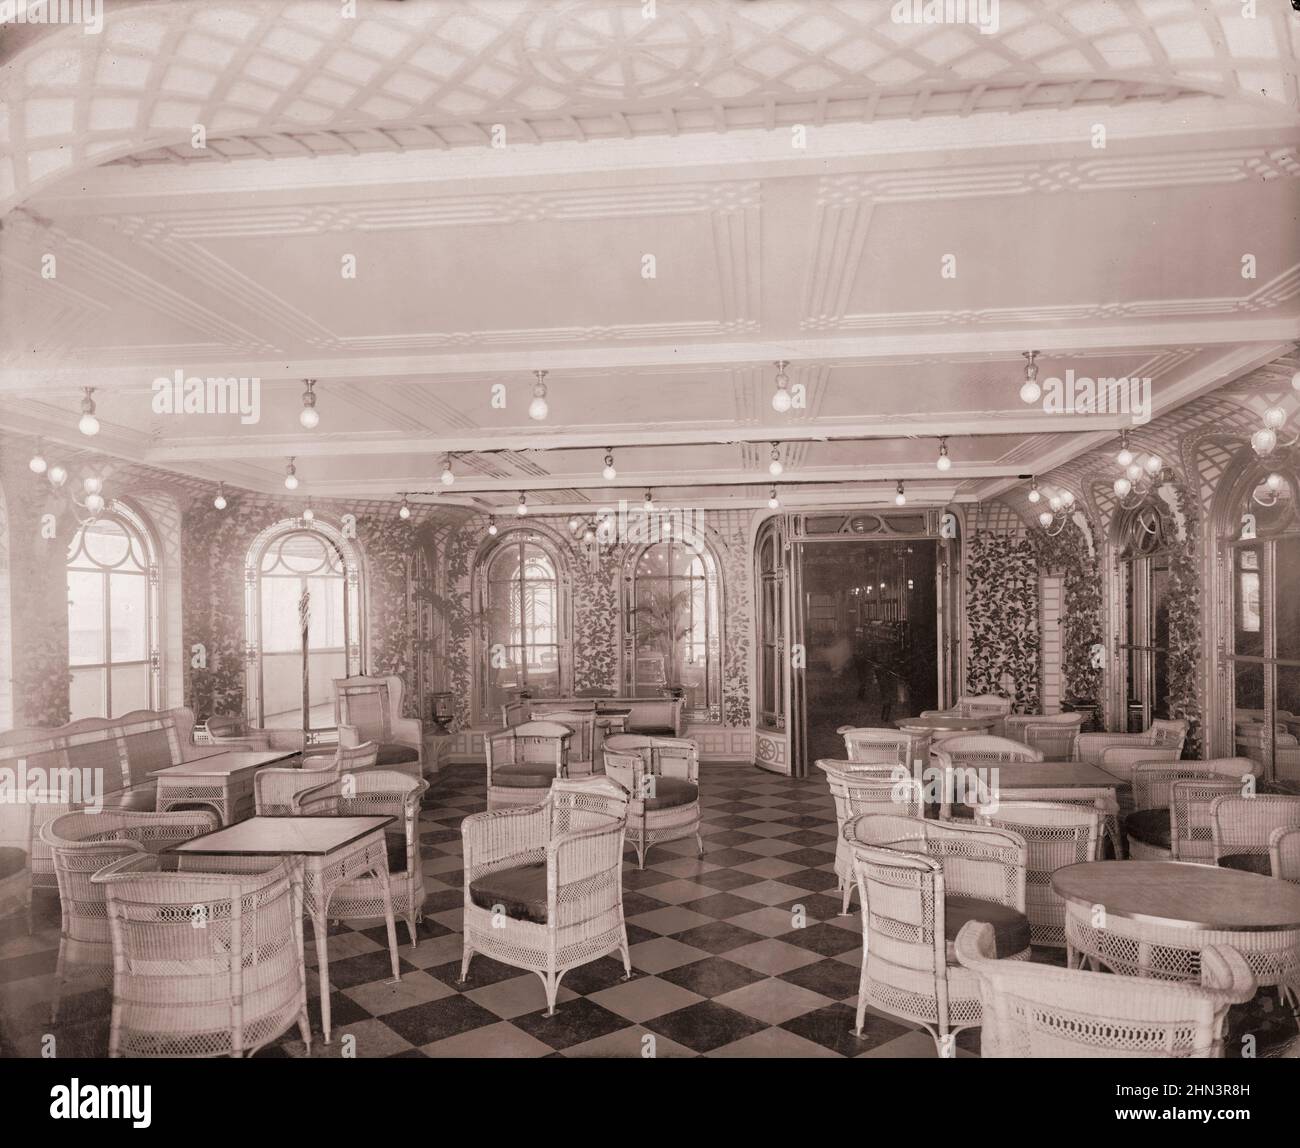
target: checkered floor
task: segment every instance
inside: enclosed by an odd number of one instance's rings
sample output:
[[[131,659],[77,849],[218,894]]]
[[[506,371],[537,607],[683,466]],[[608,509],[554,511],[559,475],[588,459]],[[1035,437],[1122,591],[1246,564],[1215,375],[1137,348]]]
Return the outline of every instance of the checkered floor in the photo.
[[[711,766],[702,769],[705,857],[697,859],[693,840],[653,848],[643,873],[630,860],[624,871],[625,907],[635,977],[625,983],[621,961],[609,956],[565,975],[556,1016],[547,1019],[541,979],[476,955],[466,984],[457,984],[461,954],[462,867],[460,821],[485,808],[483,767],[453,767],[440,776],[427,797],[421,821],[421,845],[428,895],[415,949],[400,925],[402,979],[391,985],[383,926],[332,929],[330,945],[334,1041],[320,1043],[319,1010],[312,995],[313,1056],[340,1056],[346,1044],[360,1057],[645,1057],[933,1057],[930,1036],[902,1022],[869,1012],[861,1040],[851,1033],[861,957],[859,916],[840,916],[833,867],[835,820],[824,778],[788,781],[749,767]],[[109,991],[95,990],[66,998],[58,1025],[47,1022],[59,929],[49,899],[32,937],[23,932],[0,941],[0,1056],[39,1056],[44,1035],[54,1033],[59,1057],[107,1055]],[[295,1031],[258,1056],[303,1056],[304,1048]],[[959,1037],[958,1056],[978,1054],[978,1030]]]

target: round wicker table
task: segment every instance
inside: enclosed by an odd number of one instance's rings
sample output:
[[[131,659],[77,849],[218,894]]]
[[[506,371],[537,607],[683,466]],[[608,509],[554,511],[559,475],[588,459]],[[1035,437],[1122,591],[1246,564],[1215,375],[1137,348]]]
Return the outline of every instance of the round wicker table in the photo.
[[[965,717],[953,715],[928,717],[916,717],[896,719],[894,723],[901,731],[914,734],[928,734],[934,743],[962,733],[986,733],[1000,718],[996,716],[979,716]]]
[[[1074,968],[1076,956],[1120,974],[1179,980],[1199,979],[1199,951],[1210,945],[1231,945],[1242,953],[1261,986],[1276,986],[1292,1001],[1300,979],[1300,886],[1256,874],[1184,862],[1160,861],[1100,861],[1066,866],[1052,874],[1052,887],[1066,902],[1067,961]]]

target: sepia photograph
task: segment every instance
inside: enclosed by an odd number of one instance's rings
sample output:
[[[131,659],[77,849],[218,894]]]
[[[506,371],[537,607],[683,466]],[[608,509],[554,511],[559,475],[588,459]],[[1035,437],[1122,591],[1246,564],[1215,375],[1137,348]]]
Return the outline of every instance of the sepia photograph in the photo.
[[[267,1127],[374,1131],[379,1099],[489,1086],[470,1062],[492,1058],[520,1113],[596,1085],[625,1122],[636,1062],[661,1061],[698,1100],[799,1084],[930,1106],[919,1081],[958,1081],[1037,1121],[1219,1127],[1290,1108],[1300,1043],[1300,0],[0,0],[0,1046],[13,1120],[188,1132],[207,1089],[281,1107]],[[192,1059],[351,1062],[352,1068],[245,1065],[200,1085]],[[1082,1060],[1069,1097],[1049,1060]]]

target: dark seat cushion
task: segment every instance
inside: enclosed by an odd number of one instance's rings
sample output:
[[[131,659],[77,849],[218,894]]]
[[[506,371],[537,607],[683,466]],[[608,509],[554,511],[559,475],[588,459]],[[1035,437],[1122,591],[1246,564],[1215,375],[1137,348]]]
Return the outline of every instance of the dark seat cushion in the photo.
[[[555,779],[554,767],[536,763],[523,763],[493,768],[492,773],[493,785],[517,788],[548,788]]]
[[[419,752],[415,747],[394,743],[383,743],[379,747],[376,765],[385,766],[416,762],[419,758]]]
[[[1171,834],[1170,813],[1168,809],[1145,809],[1136,811],[1129,815],[1125,823],[1126,835],[1148,846],[1167,850],[1171,848]]]
[[[547,912],[546,865],[543,861],[487,874],[471,882],[469,887],[471,900],[475,906],[490,911],[500,904],[507,917],[545,925]]]
[[[1030,947],[1030,924],[1026,915],[1012,908],[980,899],[949,895],[944,898],[945,916],[945,939],[948,944],[949,963],[956,963],[952,945],[962,927],[969,921],[985,922],[993,926],[996,958],[1010,958]]]
[[[406,872],[406,838],[404,833],[386,833],[385,838],[387,853],[388,870],[390,875]]]
[[[645,809],[651,811],[683,806],[698,800],[698,787],[693,783],[681,778],[667,777],[656,777],[654,787],[655,797],[645,799]]]
[[[677,732],[673,726],[653,725],[628,725],[628,732],[648,736],[677,737]]]
[[[1271,876],[1271,862],[1269,854],[1230,854],[1219,858],[1218,865],[1225,868]]]

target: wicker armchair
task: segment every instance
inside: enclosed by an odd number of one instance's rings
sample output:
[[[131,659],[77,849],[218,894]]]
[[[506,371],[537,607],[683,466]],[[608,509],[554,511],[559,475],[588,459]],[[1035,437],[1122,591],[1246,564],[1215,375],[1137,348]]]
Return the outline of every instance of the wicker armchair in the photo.
[[[910,777],[902,765],[877,765],[820,758],[814,765],[825,773],[835,805],[837,828],[835,869],[842,898],[842,914],[848,914],[856,884],[851,848],[845,836],[845,829],[853,818],[866,813],[898,813],[919,818],[924,812],[924,792],[920,781]]]
[[[951,716],[964,717],[994,717],[998,719],[996,723],[989,727],[988,733],[992,736],[1004,736],[1006,716],[1011,715],[1012,699],[990,695],[961,695],[951,707],[943,710],[923,711],[921,717]]]
[[[844,739],[847,759],[851,762],[891,765],[902,765],[910,773],[918,762],[923,768],[928,764],[931,740],[929,735],[867,727],[841,726],[836,730]]]
[[[1223,1035],[1229,1007],[1250,999],[1255,991],[1255,980],[1243,956],[1230,946],[1212,946],[1201,951],[1200,984],[1174,983],[997,959],[994,932],[988,924],[972,922],[962,928],[955,945],[957,960],[978,979],[982,1017],[981,1058],[1211,1058],[1224,1056]]]
[[[969,817],[972,813],[971,803],[953,799],[957,795],[974,789],[980,802],[988,800],[981,773],[974,773],[975,786],[966,783],[973,779],[955,776],[961,770],[981,771],[1005,762],[1037,762],[1043,760],[1042,753],[1012,739],[976,734],[950,737],[943,740],[932,752],[935,766],[943,772],[943,794],[940,806],[940,818]]]
[[[533,711],[530,716],[530,721],[556,723],[568,727],[572,734],[567,744],[566,777],[586,776],[598,771],[595,764],[596,745],[598,738],[597,723],[604,719],[593,709],[576,710]]]
[[[625,734],[608,737],[604,744],[604,773],[626,790],[629,797],[626,832],[627,839],[637,852],[639,868],[644,869],[645,858],[651,845],[695,836],[699,857],[705,852],[700,831],[702,818],[699,796],[699,769],[698,748],[692,740],[645,735]]]
[[[1135,763],[1150,761],[1178,761],[1182,755],[1189,726],[1186,720],[1154,720],[1150,728],[1142,734],[1098,733],[1080,734],[1077,743],[1078,760],[1098,765],[1113,773],[1123,781],[1129,781]]]
[[[569,726],[551,721],[527,721],[487,734],[484,739],[487,776],[487,802],[489,810],[541,803],[554,780],[567,777],[568,752],[572,731]]]
[[[265,859],[263,872],[159,872],[157,856],[139,855],[120,859],[97,872],[90,881],[103,889],[112,940],[114,983],[109,1057],[152,1057],[249,1056],[296,1024],[309,1053],[310,1037],[304,975],[301,895],[286,861]]]
[[[1051,874],[1064,866],[1098,860],[1106,813],[1100,808],[1050,802],[1017,800],[1010,802],[981,806],[976,810],[976,823],[1014,832],[1025,840],[1027,851],[1025,901],[1033,945],[1065,949],[1065,902],[1051,887]]]
[[[113,975],[113,957],[103,887],[92,883],[92,874],[121,858],[158,852],[167,847],[217,829],[221,821],[212,811],[188,810],[163,813],[152,813],[108,808],[98,813],[82,812],[65,813],[41,826],[40,835],[51,854],[60,897],[61,928],[50,1020],[56,1020],[66,982],[84,977],[100,984],[110,983]]]
[[[377,767],[378,746],[373,741],[359,746],[340,746],[333,756],[304,757],[300,768],[276,767],[265,767],[257,771],[254,778],[255,812],[257,816],[286,816],[294,814],[294,800],[300,793],[337,779],[345,773],[355,773]]]
[[[477,952],[510,966],[534,972],[544,981],[549,1016],[554,1015],[560,979],[569,970],[618,951],[630,980],[631,968],[622,897],[622,859],[627,796],[615,782],[600,777],[580,780],[557,780],[539,805],[474,814],[462,821],[464,852],[464,903],[462,983],[467,976],[472,956]]]
[[[1215,798],[1210,804],[1209,817],[1214,861],[1218,866],[1272,875],[1270,844],[1273,836],[1278,829],[1300,828],[1300,796],[1262,795],[1243,796],[1238,792]]]
[[[1249,783],[1244,779],[1258,777],[1262,767],[1248,758],[1235,757],[1196,761],[1162,761],[1138,762],[1133,766],[1132,779],[1133,810],[1123,820],[1129,858],[1137,860],[1167,860],[1173,856],[1173,836],[1170,808],[1173,782],[1183,780],[1200,780],[1208,782],[1236,781],[1239,788]],[[1204,855],[1208,861],[1213,855],[1210,849]],[[1191,828],[1185,816],[1182,825]],[[1207,832],[1203,839],[1208,843],[1210,839]]]
[[[378,743],[378,766],[409,773],[418,780],[423,774],[423,725],[419,719],[402,717],[404,683],[398,675],[381,676],[356,676],[334,680],[334,714],[341,746],[357,746],[368,741]]]
[[[1300,884],[1300,828],[1288,828],[1275,829],[1270,837],[1269,848],[1271,867],[1271,877]]]
[[[860,1036],[868,1004],[888,1014],[922,1024],[935,1041],[940,1056],[953,1056],[955,1034],[982,1021],[976,976],[957,964],[952,945],[962,925],[971,920],[986,921],[995,929],[998,956],[1026,961],[1030,954],[1030,924],[1024,913],[1026,845],[1019,835],[995,828],[947,823],[882,814],[856,817],[845,830],[852,849],[862,907],[864,943],[855,1032]]]
[[[1005,736],[1023,743],[1041,752],[1045,761],[1071,761],[1076,759],[1077,743],[1084,715],[1077,713],[1062,713],[1051,715],[1009,715],[1005,720]]]
[[[418,944],[416,926],[421,919],[426,890],[419,846],[418,817],[422,798],[429,788],[428,782],[399,771],[379,769],[348,775],[294,795],[293,810],[294,815],[377,816],[391,815],[397,818],[397,831],[386,835],[388,847],[388,882],[394,916],[405,918],[413,947]],[[375,876],[364,876],[340,886],[330,895],[327,911],[330,920],[357,920],[383,918],[386,912],[380,883]]]

